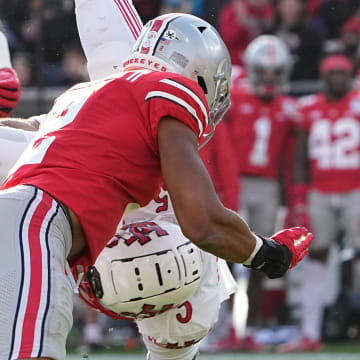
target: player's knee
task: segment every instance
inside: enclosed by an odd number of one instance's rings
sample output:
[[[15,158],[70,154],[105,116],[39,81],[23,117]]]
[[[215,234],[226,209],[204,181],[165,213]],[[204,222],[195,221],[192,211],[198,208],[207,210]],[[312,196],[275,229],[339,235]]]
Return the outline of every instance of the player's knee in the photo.
[[[322,262],[326,262],[328,255],[328,249],[311,249],[309,253],[309,257],[313,260],[321,261]]]

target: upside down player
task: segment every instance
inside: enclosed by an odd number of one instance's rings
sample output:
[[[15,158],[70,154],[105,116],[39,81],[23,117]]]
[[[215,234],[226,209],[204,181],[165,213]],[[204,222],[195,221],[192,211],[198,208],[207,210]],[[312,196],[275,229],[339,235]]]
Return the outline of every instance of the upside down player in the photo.
[[[350,60],[342,55],[332,55],[324,58],[320,65],[320,71],[325,87],[325,92],[305,97],[299,100],[299,112],[301,119],[295,156],[294,181],[293,191],[296,201],[291,209],[293,224],[304,225],[309,222],[316,238],[311,246],[305,276],[307,280],[304,284],[301,304],[302,308],[301,324],[302,338],[297,342],[280,346],[279,351],[284,352],[309,351],[317,351],[322,348],[321,329],[324,308],[326,303],[326,291],[324,287],[326,275],[326,263],[329,249],[341,233],[346,244],[360,254],[360,190],[360,91],[351,89],[351,81],[353,66]]]
[[[69,301],[70,286],[62,271],[66,257],[65,248],[70,257],[85,250],[77,262],[92,263],[116,227],[119,216],[130,202],[146,203],[154,195],[159,181],[159,160],[153,157],[159,151],[164,179],[174,202],[175,211],[185,234],[201,247],[229,259],[240,262],[248,261],[250,266],[260,266],[271,278],[283,274],[291,264],[295,265],[304,254],[311,237],[307,232],[300,229],[285,232],[277,237],[278,244],[254,236],[238,216],[226,210],[218,203],[206,174],[197,159],[197,140],[191,129],[196,132],[205,127],[204,121],[208,114],[201,109],[206,105],[201,88],[197,88],[192,81],[170,73],[149,71],[128,71],[102,81],[76,86],[59,98],[43,125],[36,140],[33,154],[27,150],[22,159],[28,161],[10,175],[3,187],[1,204],[6,203],[7,213],[20,213],[21,209],[9,210],[10,206],[21,206],[25,197],[31,201],[21,224],[13,224],[13,229],[22,228],[19,251],[25,260],[24,265],[30,265],[36,271],[33,256],[50,257],[54,262],[44,259],[45,264],[57,265],[50,275],[64,286],[60,294],[55,295],[57,289],[51,288],[46,276],[42,276],[50,301],[65,299]],[[65,319],[61,333],[54,334],[48,331],[54,316],[70,320],[69,310],[70,304],[64,307],[51,307],[49,321],[45,316],[50,308],[41,299],[41,293],[38,288],[29,286],[29,278],[25,276],[20,290],[30,294],[29,308],[22,300],[17,306],[27,312],[19,318],[24,324],[22,333],[14,321],[12,340],[4,334],[4,351],[8,351],[6,341],[10,341],[10,358],[33,357],[64,358],[65,340],[69,326]],[[156,107],[156,102],[166,106],[169,112],[174,105],[181,115],[176,115],[187,122],[189,128],[172,119],[152,118],[150,113],[150,122],[157,119],[160,123],[156,137],[157,124],[151,129],[150,124],[141,122],[138,117],[132,116],[131,139],[118,131],[121,121],[111,128],[108,106],[104,108],[98,99],[101,92],[102,104],[109,97],[116,103],[114,91],[119,82],[129,90],[134,88],[131,81],[146,85],[149,78],[156,78],[157,90],[148,92],[149,97],[161,95],[166,99],[151,101]],[[173,34],[182,35],[185,27],[194,41],[199,37],[210,36],[215,43],[219,40],[208,24],[192,17],[181,15],[175,19],[171,17],[162,18],[150,24],[139,48],[145,52],[158,45],[164,25],[168,25],[169,37],[173,40]],[[219,110],[216,105],[226,105],[226,58],[220,57],[213,71],[217,75],[216,80],[206,74],[205,83],[212,110]],[[118,182],[114,183],[114,173],[108,178],[103,167],[110,159],[121,159],[122,155],[129,160],[119,160],[118,170]],[[171,83],[172,77],[191,88],[179,93],[187,110],[177,108],[178,96],[168,96],[173,87],[180,90],[184,87]],[[174,66],[168,59],[161,65],[155,48],[153,63],[145,54],[140,55],[149,66]],[[144,168],[143,159],[138,163],[134,162],[140,150],[143,157],[147,156],[154,168]],[[71,209],[69,213],[73,223],[73,234],[71,242],[71,229],[66,216],[66,206],[55,203],[62,200]],[[45,236],[39,235],[41,223],[49,221],[49,215],[51,220]],[[83,158],[85,148],[94,152],[91,163]],[[52,122],[60,121],[64,127],[59,131],[52,131]],[[95,139],[102,140],[106,136],[114,140],[93,146]],[[55,247],[59,247],[57,253],[64,253],[63,257],[51,258]],[[67,143],[67,139],[74,139],[74,132],[78,132],[77,137],[79,144]],[[148,189],[139,186],[139,178],[147,180]],[[97,128],[100,124],[96,116],[100,114],[106,121],[101,122],[101,131]],[[145,137],[140,137],[140,132],[134,131],[134,127],[145,130]],[[78,145],[84,149],[68,155],[66,150],[72,152]],[[58,200],[53,199],[39,188],[50,191]],[[304,240],[295,247],[292,241],[300,237]],[[92,147],[86,146],[85,139],[90,136]],[[118,108],[112,108],[110,115],[116,117]],[[197,111],[189,113],[189,101]],[[59,147],[63,150],[55,157],[51,156]],[[30,314],[34,305],[37,322]],[[28,186],[15,186],[20,183],[33,184],[35,188]],[[135,62],[139,55],[136,51],[130,61]],[[104,158],[103,148],[107,148],[109,156]],[[177,52],[180,56],[184,49],[181,45]],[[175,105],[167,103],[166,98],[175,101]],[[164,86],[164,91],[159,95],[159,86]],[[96,198],[97,192],[103,194],[104,198]],[[63,161],[68,164],[60,167],[58,161]],[[6,300],[9,305],[11,295],[7,294]],[[87,183],[96,173],[96,180]],[[201,45],[207,49],[206,43],[199,41]],[[80,100],[75,97],[75,93],[80,93]],[[286,242],[291,250],[280,242]],[[82,186],[75,184],[81,179]],[[10,240],[12,232],[8,225]],[[225,74],[216,72],[225,69]],[[31,218],[30,225],[25,217]],[[34,331],[27,331],[29,325]],[[217,50],[223,51],[222,44]],[[129,172],[130,164],[134,170]],[[85,134],[80,130],[84,126]],[[28,241],[29,233],[32,240]]]

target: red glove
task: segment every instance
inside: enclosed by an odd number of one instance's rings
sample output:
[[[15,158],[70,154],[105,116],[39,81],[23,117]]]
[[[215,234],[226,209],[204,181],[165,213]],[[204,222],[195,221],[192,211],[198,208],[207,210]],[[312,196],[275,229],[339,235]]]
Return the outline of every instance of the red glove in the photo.
[[[285,220],[285,227],[300,226],[304,226],[311,230],[311,224],[310,219],[307,212],[306,199],[307,198],[308,186],[305,184],[296,184],[291,187],[290,195],[288,211]]]
[[[19,80],[17,75],[12,69],[8,68],[2,68],[0,71],[0,117],[7,117],[15,107],[17,104],[20,96],[21,88]]]
[[[307,228],[303,227],[293,227],[295,228],[285,229],[270,237],[278,242],[278,243],[286,245],[292,253],[292,259],[291,263],[289,267],[290,269],[297,265],[308,253],[308,248],[314,236]]]

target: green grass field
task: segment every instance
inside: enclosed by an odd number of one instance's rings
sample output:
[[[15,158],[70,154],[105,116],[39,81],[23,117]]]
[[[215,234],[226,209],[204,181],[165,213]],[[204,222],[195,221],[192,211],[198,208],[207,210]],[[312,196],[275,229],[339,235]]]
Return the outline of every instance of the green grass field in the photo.
[[[269,354],[256,355],[248,354],[231,354],[203,355],[199,356],[199,360],[359,360],[360,356],[360,353],[322,353],[320,354],[285,354],[281,355]],[[95,360],[146,360],[145,354],[127,355],[122,354],[114,355],[109,354],[103,355],[97,354],[99,355],[90,355],[84,358],[80,355],[73,355],[68,357],[69,360],[80,360],[84,359]]]
[[[360,343],[346,343],[342,344],[333,344],[325,347],[324,352],[318,353],[280,354],[269,353],[259,354],[237,353],[221,354],[207,355],[205,354],[198,357],[199,360],[360,360]],[[80,360],[84,359],[93,360],[146,360],[145,352],[139,352],[132,354],[121,352],[115,353],[97,354],[85,355],[69,355],[67,360]]]

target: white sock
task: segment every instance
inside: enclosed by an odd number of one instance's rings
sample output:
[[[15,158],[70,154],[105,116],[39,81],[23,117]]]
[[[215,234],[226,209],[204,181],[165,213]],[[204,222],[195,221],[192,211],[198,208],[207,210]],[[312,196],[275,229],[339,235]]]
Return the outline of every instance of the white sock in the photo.
[[[308,259],[307,267],[306,268],[303,288],[302,293],[302,313],[301,326],[303,335],[311,340],[315,341],[321,339],[321,329],[323,317],[324,304],[325,294],[326,264],[312,259]]]
[[[83,335],[84,341],[85,343],[90,344],[88,343],[95,344],[99,344],[102,342],[103,338],[103,334],[101,325],[97,323],[92,323],[84,326],[83,332],[84,336]]]

